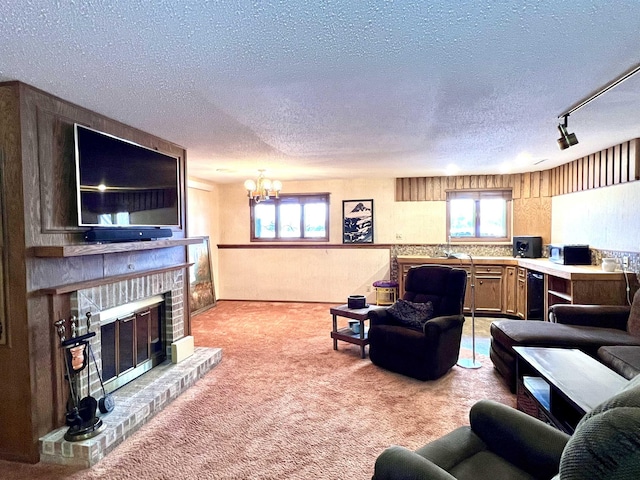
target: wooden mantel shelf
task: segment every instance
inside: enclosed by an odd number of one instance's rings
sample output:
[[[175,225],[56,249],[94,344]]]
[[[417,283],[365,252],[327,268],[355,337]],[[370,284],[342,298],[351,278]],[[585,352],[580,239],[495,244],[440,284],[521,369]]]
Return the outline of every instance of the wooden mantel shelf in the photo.
[[[74,245],[52,246],[33,247],[34,256],[39,257],[59,258],[124,252],[157,249],[193,244],[202,243],[202,238],[183,238],[181,239],[171,239],[144,241],[112,243],[82,244]]]
[[[162,273],[170,271],[178,270],[190,267],[193,263],[182,263],[161,268],[149,270],[132,272],[130,273],[99,278],[75,283],[45,288],[38,291],[38,294],[47,295],[59,295],[118,282],[149,275]]]

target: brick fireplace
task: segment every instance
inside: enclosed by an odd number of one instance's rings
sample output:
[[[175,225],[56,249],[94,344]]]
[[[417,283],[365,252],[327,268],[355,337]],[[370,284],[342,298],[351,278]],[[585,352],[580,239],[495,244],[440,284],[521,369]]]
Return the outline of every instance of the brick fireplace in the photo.
[[[107,414],[98,413],[105,426],[104,431],[96,436],[85,440],[70,442],[63,438],[68,427],[59,428],[40,438],[40,460],[46,462],[89,467],[98,461],[217,364],[221,360],[222,352],[216,348],[197,348],[195,354],[178,364],[171,364],[171,343],[185,336],[184,307],[184,267],[138,276],[75,291],[71,293],[71,314],[78,319],[75,334],[79,336],[92,331],[96,335],[89,340],[96,362],[89,358],[88,372],[78,375],[77,390],[83,396],[89,394],[98,400],[103,394],[98,371],[102,372],[102,358],[101,317],[115,314],[125,317],[141,305],[156,305],[160,301],[163,346],[167,359],[154,368],[146,368],[122,387],[119,383],[112,395],[115,400],[115,409]],[[90,311],[90,330],[87,330],[87,315]],[[65,379],[63,385],[68,388],[68,383]],[[67,337],[72,335],[68,330]]]
[[[182,294],[184,287],[184,270],[180,269],[137,277],[99,286],[75,291],[71,296],[71,313],[78,318],[78,335],[87,333],[87,313],[91,312],[91,331],[97,334],[90,340],[99,370],[102,366],[102,353],[101,322],[110,318],[104,318],[103,312],[110,312],[107,316],[118,315],[122,318],[135,311],[140,302],[147,300],[153,304],[157,301],[162,301],[161,318],[163,344],[166,358],[170,358],[170,344],[185,335],[184,326],[184,299]],[[101,396],[101,388],[98,372],[92,367],[90,374],[90,394],[96,398]],[[79,392],[87,392],[87,376],[80,376]]]

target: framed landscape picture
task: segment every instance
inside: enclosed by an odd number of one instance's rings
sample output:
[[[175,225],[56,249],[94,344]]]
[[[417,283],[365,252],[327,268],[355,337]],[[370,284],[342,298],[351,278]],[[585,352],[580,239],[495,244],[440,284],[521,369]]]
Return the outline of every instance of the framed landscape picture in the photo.
[[[374,239],[373,208],[373,199],[365,200],[343,200],[343,243],[347,244],[354,243],[373,243]]]
[[[189,263],[193,263],[189,268],[190,297],[189,301],[191,316],[197,314],[214,306],[216,301],[215,298],[214,285],[211,267],[209,240],[209,236],[204,236],[200,244],[190,244],[188,248]]]

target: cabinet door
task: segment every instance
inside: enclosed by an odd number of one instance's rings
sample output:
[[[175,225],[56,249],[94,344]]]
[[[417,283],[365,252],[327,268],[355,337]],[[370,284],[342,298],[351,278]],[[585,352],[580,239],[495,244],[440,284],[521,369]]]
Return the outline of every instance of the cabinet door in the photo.
[[[410,268],[418,264],[400,264],[399,267],[399,283],[398,298],[402,298],[405,292],[406,275]]]
[[[513,266],[508,266],[503,270],[505,271],[504,280],[504,314],[515,315],[517,311],[517,267]]]
[[[526,317],[527,305],[527,286],[526,282],[527,274],[527,270],[518,266],[517,287],[517,316],[524,319]]]
[[[475,279],[474,283],[468,274],[467,290],[465,296],[465,312],[471,312],[472,295],[475,293],[475,313],[503,313],[503,266],[489,266],[483,265],[475,268]]]

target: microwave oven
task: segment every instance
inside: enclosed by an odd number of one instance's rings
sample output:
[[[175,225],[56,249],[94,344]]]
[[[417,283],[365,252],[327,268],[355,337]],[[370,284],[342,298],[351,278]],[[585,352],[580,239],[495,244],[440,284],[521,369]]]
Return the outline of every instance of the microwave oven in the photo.
[[[548,252],[549,260],[555,263],[567,265],[591,265],[591,253],[588,245],[565,245],[553,244],[548,246]]]

